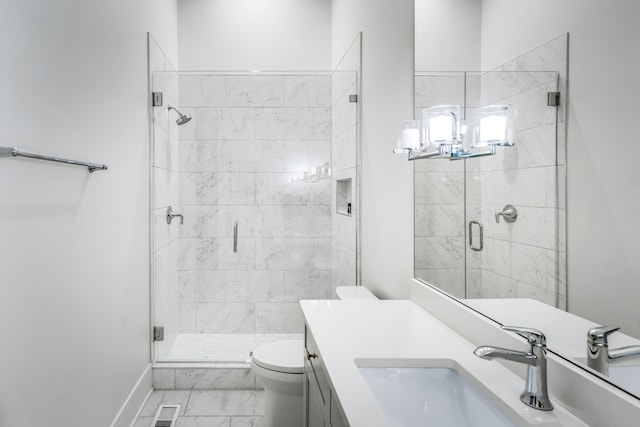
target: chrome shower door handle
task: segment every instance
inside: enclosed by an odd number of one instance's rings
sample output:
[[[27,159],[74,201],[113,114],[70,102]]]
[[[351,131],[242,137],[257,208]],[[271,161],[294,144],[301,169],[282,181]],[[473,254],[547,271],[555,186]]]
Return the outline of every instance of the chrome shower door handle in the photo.
[[[237,253],[238,249],[238,222],[234,222],[233,225],[233,252],[236,253]]]
[[[474,220],[469,222],[468,226],[469,244],[470,249],[477,251],[483,251],[483,227],[481,223]],[[479,229],[479,246],[474,246],[473,237],[473,225],[477,225]]]

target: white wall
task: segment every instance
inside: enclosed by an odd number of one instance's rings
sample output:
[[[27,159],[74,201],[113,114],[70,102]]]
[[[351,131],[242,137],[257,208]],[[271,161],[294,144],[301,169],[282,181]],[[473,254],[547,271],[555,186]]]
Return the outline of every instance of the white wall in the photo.
[[[175,59],[175,0],[115,0],[86,2],[65,0],[58,1],[4,2],[0,25],[4,61],[0,71],[0,113],[1,145],[15,145],[26,151],[107,163],[110,170],[89,174],[86,169],[22,159],[0,159],[0,323],[3,348],[0,357],[0,425],[13,427],[54,426],[109,426],[149,362],[149,162],[147,108],[146,31],[152,31]]]
[[[381,0],[374,2],[363,0],[332,0],[332,49],[333,65],[337,63],[359,31],[363,32],[362,103],[362,208],[361,228],[362,283],[380,297],[395,298],[407,298],[409,294],[408,283],[413,274],[413,165],[402,156],[393,155],[392,151],[403,121],[413,116],[414,31],[414,0]]]
[[[624,332],[640,337],[640,315],[638,309],[640,298],[640,248],[640,227],[637,222],[640,205],[640,169],[637,165],[640,154],[636,126],[639,114],[640,84],[638,73],[640,66],[640,27],[636,24],[640,11],[640,3],[632,0],[617,0],[605,2],[594,0],[567,0],[560,2],[549,0],[483,0],[482,23],[482,69],[490,69],[564,32],[570,32],[567,170],[568,176],[568,305],[571,312],[601,323],[612,323],[622,326]]]
[[[181,70],[324,70],[330,68],[331,10],[331,0],[274,0],[266,1],[244,0],[180,0],[179,5],[178,21],[179,31],[179,57]]]
[[[415,0],[415,71],[471,71],[480,69],[480,40],[481,8],[482,2],[478,0]]]

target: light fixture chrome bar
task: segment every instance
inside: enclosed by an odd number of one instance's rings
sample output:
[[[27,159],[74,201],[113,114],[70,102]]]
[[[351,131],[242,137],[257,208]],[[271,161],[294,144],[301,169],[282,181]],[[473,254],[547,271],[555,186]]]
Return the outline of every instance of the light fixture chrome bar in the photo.
[[[480,152],[476,152],[460,151],[456,153],[452,153],[451,157],[449,158],[451,161],[462,160],[468,158],[473,158],[487,156],[492,156],[496,154],[496,150],[495,146],[491,146],[489,150]]]
[[[412,151],[408,153],[408,160],[411,161],[420,159],[431,158],[435,157],[442,156],[442,154],[439,149],[438,151],[430,152],[424,152]]]
[[[104,164],[98,164],[61,158],[50,156],[31,153],[18,150],[16,147],[0,147],[0,157],[23,157],[54,162],[62,163],[87,167],[91,173],[97,170],[107,170],[108,166]]]
[[[444,146],[440,146],[435,150],[437,151],[425,152],[414,150],[408,151],[408,160],[411,161],[420,159],[431,158],[449,158],[451,152]]]

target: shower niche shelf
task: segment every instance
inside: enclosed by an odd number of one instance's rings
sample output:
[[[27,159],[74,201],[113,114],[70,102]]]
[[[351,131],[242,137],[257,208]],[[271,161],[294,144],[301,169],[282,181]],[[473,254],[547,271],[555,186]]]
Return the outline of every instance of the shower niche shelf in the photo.
[[[336,180],[336,213],[348,216],[352,216],[352,178]]]

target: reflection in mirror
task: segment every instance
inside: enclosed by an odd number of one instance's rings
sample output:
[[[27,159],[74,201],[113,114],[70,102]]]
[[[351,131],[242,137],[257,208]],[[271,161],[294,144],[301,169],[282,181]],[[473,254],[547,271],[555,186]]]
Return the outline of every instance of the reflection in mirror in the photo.
[[[640,342],[622,331],[604,328],[604,334],[597,331],[603,329],[600,324],[532,299],[519,298],[519,299],[504,298],[502,299],[480,299],[464,300],[465,304],[503,324],[526,325],[533,324],[545,333],[548,346],[552,346],[552,351],[589,369],[596,374],[610,379],[613,383],[640,398]]]
[[[448,293],[469,306],[502,324],[534,327],[545,332],[550,350],[601,376],[631,394],[640,397],[640,341],[618,330],[588,342],[588,331],[603,325],[568,312],[566,260],[566,113],[568,33],[487,72],[415,72],[415,117],[419,118],[423,109],[434,105],[453,104],[462,106],[468,123],[475,108],[495,104],[512,105],[518,113],[515,123],[515,146],[500,150],[493,156],[456,161],[438,160],[419,160],[415,162],[415,277]]]
[[[558,123],[564,120],[559,107],[548,104],[548,94],[558,92],[558,71],[526,70],[531,57],[544,58],[546,51],[555,53],[566,40],[561,38],[550,45],[529,53],[494,71],[483,73],[416,73],[416,117],[423,108],[446,103],[464,106],[466,123],[473,123],[478,108],[497,104],[510,105],[519,113],[514,125],[516,146],[500,147],[495,155],[458,161],[427,160],[415,162],[415,276],[459,298],[532,298],[560,308],[566,308],[565,254],[564,207],[564,192],[559,190],[564,182],[562,175],[564,136],[558,134]],[[502,71],[516,68],[521,71]]]

